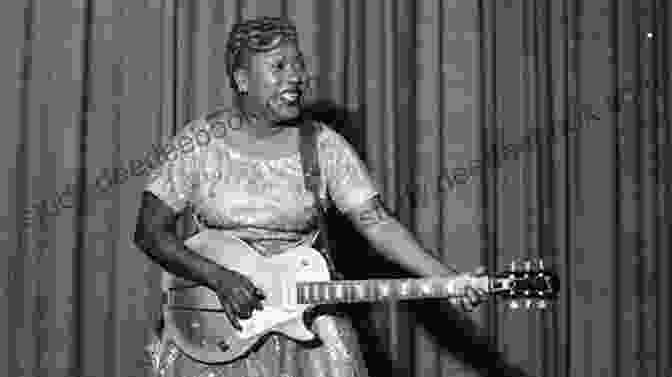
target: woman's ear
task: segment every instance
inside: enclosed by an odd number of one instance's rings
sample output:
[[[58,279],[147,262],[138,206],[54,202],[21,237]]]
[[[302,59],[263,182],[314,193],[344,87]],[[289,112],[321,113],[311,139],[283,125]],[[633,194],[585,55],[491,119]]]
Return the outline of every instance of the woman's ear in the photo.
[[[248,78],[247,71],[242,68],[238,68],[234,73],[234,80],[236,84],[238,92],[242,94],[247,93],[248,89]]]

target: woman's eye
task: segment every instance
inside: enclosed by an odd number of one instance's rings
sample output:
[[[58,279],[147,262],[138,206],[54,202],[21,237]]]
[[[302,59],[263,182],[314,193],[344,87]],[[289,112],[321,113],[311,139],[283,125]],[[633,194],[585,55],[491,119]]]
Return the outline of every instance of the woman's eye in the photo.
[[[298,61],[294,63],[294,69],[297,71],[303,71],[305,67],[305,66],[302,61]]]
[[[271,69],[275,72],[280,72],[284,71],[290,67],[290,63],[285,61],[280,61],[271,65]],[[303,62],[295,62],[291,64],[291,66],[295,71],[299,72],[303,70],[304,66]]]

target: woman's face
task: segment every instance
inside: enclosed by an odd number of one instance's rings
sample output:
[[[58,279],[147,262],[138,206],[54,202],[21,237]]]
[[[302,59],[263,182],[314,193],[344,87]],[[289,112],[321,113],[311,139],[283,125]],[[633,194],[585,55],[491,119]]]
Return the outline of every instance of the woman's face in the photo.
[[[246,100],[251,110],[273,121],[281,121],[294,119],[300,115],[301,111],[303,95],[305,88],[306,74],[304,60],[296,44],[291,42],[283,42],[275,49],[250,55],[246,69],[240,71],[242,75],[242,84],[241,88],[247,91]]]

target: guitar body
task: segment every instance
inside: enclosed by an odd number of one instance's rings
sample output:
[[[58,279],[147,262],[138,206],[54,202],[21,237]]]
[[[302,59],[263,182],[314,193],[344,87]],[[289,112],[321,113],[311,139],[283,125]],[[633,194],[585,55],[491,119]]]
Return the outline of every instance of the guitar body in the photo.
[[[306,327],[303,321],[303,315],[312,305],[297,305],[297,283],[304,281],[329,281],[330,275],[326,262],[317,250],[307,247],[297,247],[278,255],[267,257],[260,255],[241,240],[212,230],[206,230],[188,239],[185,243],[191,249],[225,267],[243,274],[265,292],[264,310],[254,312],[249,320],[240,320],[242,331],[235,329],[223,311],[215,293],[210,289],[165,273],[163,281],[164,290],[170,291],[169,301],[164,307],[165,331],[176,343],[178,347],[190,357],[206,363],[226,363],[241,358],[272,333],[279,333],[298,341],[308,341],[315,338],[315,334]]]

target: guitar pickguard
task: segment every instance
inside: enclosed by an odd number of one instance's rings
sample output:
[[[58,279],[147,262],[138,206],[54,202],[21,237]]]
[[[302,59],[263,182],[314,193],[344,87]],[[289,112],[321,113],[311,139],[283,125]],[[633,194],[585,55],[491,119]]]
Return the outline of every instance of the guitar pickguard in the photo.
[[[277,308],[266,308],[262,311],[258,311],[254,313],[253,317],[247,320],[240,320],[242,331],[238,332],[238,336],[243,339],[248,339],[261,336],[266,333],[270,329],[277,327],[287,322],[301,318],[303,311],[285,310]]]

